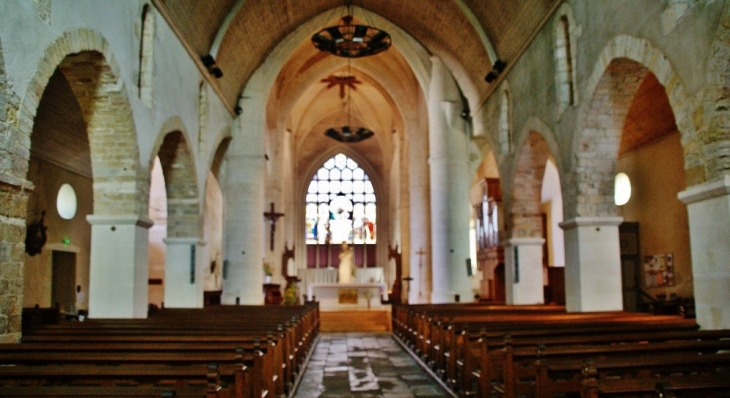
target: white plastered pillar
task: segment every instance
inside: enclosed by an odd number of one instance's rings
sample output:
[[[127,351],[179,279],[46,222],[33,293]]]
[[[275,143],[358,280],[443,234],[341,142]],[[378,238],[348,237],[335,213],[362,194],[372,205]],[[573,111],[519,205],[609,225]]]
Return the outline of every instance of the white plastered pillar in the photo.
[[[565,241],[565,278],[566,312],[623,311],[622,285],[618,225],[624,220],[620,217],[578,217],[559,224],[564,231]]]
[[[146,318],[148,311],[148,277],[149,273],[148,256],[148,230],[153,224],[151,220],[134,215],[87,215],[87,220],[91,225],[91,242],[89,296],[89,318]]]
[[[408,303],[426,303],[430,298],[430,293],[428,279],[430,265],[428,256],[429,250],[429,181],[427,161],[428,145],[428,135],[426,131],[409,131],[408,138],[409,174],[408,185],[409,183],[410,229],[410,275],[412,279],[404,288],[408,289]]]
[[[226,179],[225,253],[222,304],[260,305],[264,303],[263,288],[264,235],[269,231],[264,229],[264,191],[265,187],[264,128],[264,111],[265,97],[260,90],[256,90],[248,87],[240,103],[244,113],[237,120],[233,139],[226,157],[227,170]]]
[[[544,304],[543,273],[543,238],[511,238],[505,245],[505,283],[506,303],[512,305]]]
[[[205,263],[201,255],[207,254],[203,250],[204,242],[196,238],[168,238],[164,239],[166,245],[164,289],[164,304],[166,308],[203,308],[204,277],[203,267],[198,265]]]
[[[456,82],[441,60],[431,56],[432,68],[428,102],[429,122],[429,164],[430,168],[431,228],[432,303],[454,302],[458,293],[462,302],[472,301],[471,281],[467,273],[466,264],[469,257],[469,214],[470,204],[468,199],[469,185],[468,156],[467,151],[468,139],[466,135],[464,121],[460,116],[462,109],[461,99]]]
[[[697,322],[702,329],[730,329],[730,266],[727,262],[730,258],[730,175],[726,175],[721,180],[693,186],[678,194],[678,198],[687,205],[688,213],[696,316]]]

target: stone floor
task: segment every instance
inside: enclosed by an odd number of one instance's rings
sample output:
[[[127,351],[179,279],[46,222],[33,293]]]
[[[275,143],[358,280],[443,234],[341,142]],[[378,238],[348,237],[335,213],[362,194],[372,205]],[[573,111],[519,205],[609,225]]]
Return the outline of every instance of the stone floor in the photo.
[[[397,398],[420,397],[451,397],[418,363],[414,358],[399,345],[389,333],[322,333],[318,344],[313,354],[294,397],[299,398],[318,398],[350,397],[363,398],[376,397]]]

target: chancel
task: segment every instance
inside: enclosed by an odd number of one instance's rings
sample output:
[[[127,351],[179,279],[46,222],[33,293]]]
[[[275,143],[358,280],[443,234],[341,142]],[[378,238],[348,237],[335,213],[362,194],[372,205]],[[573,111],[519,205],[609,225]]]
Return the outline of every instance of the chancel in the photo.
[[[178,396],[295,396],[297,385],[340,386],[327,371],[310,384],[302,382],[307,359],[322,340],[334,345],[332,353],[382,344],[366,335],[320,336],[332,332],[387,332],[426,361],[446,389],[463,396],[490,396],[512,388],[515,395],[579,394],[578,385],[596,389],[595,395],[705,394],[710,382],[727,383],[727,332],[730,328],[730,78],[730,0],[569,0],[496,1],[256,0],[134,0],[116,1],[0,0],[0,278],[0,363],[0,388],[29,388],[18,395],[94,396],[93,386],[110,386],[116,394],[161,396],[163,386],[176,385]],[[360,375],[369,392],[393,388],[399,395],[439,396],[410,389],[405,380],[374,374],[391,364],[354,357],[337,377]],[[616,377],[602,377],[619,362],[632,368]],[[493,348],[514,356],[504,361],[480,354]],[[156,373],[143,381],[138,369]],[[553,378],[558,367],[571,377]],[[510,373],[509,361],[526,373]],[[543,333],[540,343],[525,336]]]

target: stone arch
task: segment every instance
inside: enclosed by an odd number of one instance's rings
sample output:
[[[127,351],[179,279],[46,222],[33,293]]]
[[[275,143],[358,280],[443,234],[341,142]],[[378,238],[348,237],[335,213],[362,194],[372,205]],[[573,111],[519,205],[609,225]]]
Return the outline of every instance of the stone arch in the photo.
[[[209,168],[208,168],[215,177],[219,180],[222,173],[221,169],[226,155],[232,139],[230,135],[230,130],[226,134],[221,137],[215,147],[216,149],[211,158]]]
[[[564,196],[566,219],[588,216],[614,216],[616,212],[613,196],[614,173],[622,129],[630,105],[636,92],[647,73],[651,71],[665,88],[680,131],[685,152],[685,170],[693,168],[695,163],[701,160],[701,156],[692,143],[695,138],[695,131],[691,108],[686,92],[679,78],[666,57],[646,40],[623,35],[612,39],[602,53],[586,86],[584,98],[590,98],[582,106],[579,114],[578,129],[572,144],[573,155],[570,175],[566,179]]]
[[[135,123],[125,87],[117,64],[109,49],[107,41],[97,32],[90,30],[67,31],[47,48],[44,56],[30,82],[18,115],[18,126],[25,139],[30,139],[34,118],[45,88],[56,67],[60,68],[71,86],[85,118],[90,147],[94,182],[94,212],[98,215],[135,215],[146,218],[149,184],[147,171],[140,167]]]
[[[195,161],[188,137],[179,119],[173,118],[165,123],[155,151],[160,160],[165,181],[165,189],[167,196],[167,238],[187,238],[200,237],[199,197]]]
[[[536,238],[543,237],[540,203],[542,185],[546,164],[553,152],[544,136],[534,130],[530,130],[524,137],[516,153],[509,186],[506,190],[505,201],[507,214],[506,221],[507,236],[511,238]]]
[[[706,121],[700,134],[699,144],[701,152],[707,154],[707,158],[702,161],[698,167],[703,167],[692,175],[701,173],[703,178],[690,178],[688,185],[719,179],[730,173],[730,148],[730,131],[727,127],[730,116],[730,59],[726,56],[730,48],[730,4],[726,4],[722,16],[715,39],[712,44],[711,56],[708,62],[707,73],[708,88],[704,100],[704,107],[706,116]],[[688,169],[688,176],[692,170]]]

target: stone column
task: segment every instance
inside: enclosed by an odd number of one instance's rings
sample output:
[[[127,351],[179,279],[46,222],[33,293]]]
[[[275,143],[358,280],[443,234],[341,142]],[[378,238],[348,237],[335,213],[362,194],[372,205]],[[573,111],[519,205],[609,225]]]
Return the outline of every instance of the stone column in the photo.
[[[408,131],[408,137],[409,203],[410,249],[407,254],[410,258],[410,277],[413,278],[409,283],[408,303],[427,303],[430,298],[430,293],[428,272],[430,268],[429,255],[430,228],[429,221],[429,182],[427,162],[428,136],[426,131]]]
[[[559,224],[564,231],[565,241],[565,282],[566,308],[567,312],[619,311],[623,310],[622,286],[618,225],[624,220],[620,217],[578,217]]]
[[[265,160],[264,155],[264,111],[265,97],[260,90],[248,88],[241,103],[243,114],[239,117],[226,159],[227,169],[226,175],[225,250],[222,304],[234,304],[259,305],[264,303],[263,288],[264,235],[268,233],[264,221]]]
[[[513,305],[544,304],[543,275],[543,238],[511,238],[505,245],[505,283],[506,303]]]
[[[149,273],[148,254],[148,230],[152,225],[151,220],[135,215],[88,215],[87,220],[91,225],[91,247],[89,293],[89,318],[146,318],[148,310],[148,277]]]
[[[431,216],[431,258],[433,289],[431,299],[432,303],[453,302],[457,293],[462,301],[472,301],[471,283],[466,271],[466,262],[469,257],[469,218],[470,204],[468,199],[469,185],[468,156],[467,151],[468,139],[466,135],[464,122],[460,116],[462,109],[461,98],[455,81],[439,57],[431,57],[432,69],[428,101],[429,123],[429,149]]]
[[[696,316],[697,322],[702,329],[730,329],[730,306],[727,305],[730,300],[730,266],[728,262],[730,255],[730,175],[725,175],[722,179],[691,187],[678,194],[679,199],[687,205],[688,211]]]
[[[164,239],[166,245],[164,289],[164,304],[166,308],[203,308],[204,277],[203,268],[197,264],[205,264],[202,258],[204,251],[201,247],[205,244],[197,238],[168,238]]]

